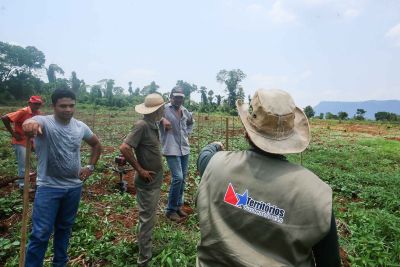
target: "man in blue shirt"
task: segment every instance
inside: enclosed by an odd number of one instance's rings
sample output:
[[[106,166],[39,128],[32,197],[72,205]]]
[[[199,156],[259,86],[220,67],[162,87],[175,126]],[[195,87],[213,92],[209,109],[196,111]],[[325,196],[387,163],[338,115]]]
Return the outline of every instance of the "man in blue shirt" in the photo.
[[[189,161],[190,147],[188,138],[192,131],[193,127],[193,120],[192,115],[183,105],[185,95],[182,88],[178,86],[172,89],[170,97],[172,102],[165,105],[164,116],[160,129],[163,155],[165,156],[172,176],[168,199],[168,205],[166,211],[166,215],[170,220],[178,222],[188,215],[181,209],[183,203],[183,195],[185,184],[185,179],[187,174]]]
[[[73,118],[76,100],[75,94],[67,89],[58,89],[51,95],[54,114],[46,116],[36,116],[25,121],[22,126],[26,135],[35,136],[36,152],[38,159],[37,189],[32,214],[32,230],[25,261],[27,266],[42,266],[50,235],[54,232],[53,252],[54,250],[53,266],[66,266],[68,260],[67,249],[72,228],[79,205],[83,181],[92,174],[95,165],[101,153],[101,145],[98,139],[86,124]],[[80,148],[82,139],[91,146],[90,164],[81,169]]]

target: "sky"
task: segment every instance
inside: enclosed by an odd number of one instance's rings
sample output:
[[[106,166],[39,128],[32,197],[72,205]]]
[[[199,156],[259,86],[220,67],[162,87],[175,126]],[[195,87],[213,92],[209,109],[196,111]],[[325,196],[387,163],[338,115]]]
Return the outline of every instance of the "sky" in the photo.
[[[259,88],[287,90],[292,96],[299,107],[316,106],[321,101],[354,101],[400,99],[400,1],[396,0],[274,0],[264,1],[242,0],[163,1],[103,0],[0,0],[0,41],[23,46],[35,46],[46,55],[46,66],[55,63],[64,69],[66,78],[70,77],[72,71],[76,71],[79,78],[92,85],[103,79],[114,79],[117,85],[128,89],[128,82],[132,80],[133,88],[142,87],[154,81],[160,86],[160,92],[169,92],[179,79],[211,89],[217,94],[225,94],[225,86],[216,81],[216,75],[221,70],[241,69],[247,76],[242,83],[246,96],[251,95]],[[193,99],[200,99],[199,94],[194,94]]]

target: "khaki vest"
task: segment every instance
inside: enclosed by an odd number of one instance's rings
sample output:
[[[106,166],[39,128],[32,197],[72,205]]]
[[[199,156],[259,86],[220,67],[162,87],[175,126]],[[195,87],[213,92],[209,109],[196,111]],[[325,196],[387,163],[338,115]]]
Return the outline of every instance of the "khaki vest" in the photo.
[[[314,266],[312,247],[322,239],[328,232],[330,227],[332,204],[332,192],[329,186],[320,180],[316,175],[304,168],[281,159],[268,157],[252,151],[232,152],[217,152],[210,161],[202,177],[197,196],[197,207],[199,218],[201,234],[201,240],[197,248],[197,267],[242,266]]]

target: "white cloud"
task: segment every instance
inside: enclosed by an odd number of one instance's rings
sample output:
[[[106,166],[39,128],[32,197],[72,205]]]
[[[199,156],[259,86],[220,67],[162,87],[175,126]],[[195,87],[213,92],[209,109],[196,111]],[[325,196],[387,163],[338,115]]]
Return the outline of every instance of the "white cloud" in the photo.
[[[117,79],[123,83],[121,84],[128,84],[129,80],[133,82],[133,87],[141,87],[145,85],[150,84],[150,82],[154,80],[155,81],[159,84],[159,82],[157,82],[157,72],[153,70],[144,68],[133,68],[124,72],[119,76],[118,75]]]
[[[130,76],[134,78],[145,78],[147,79],[153,77],[156,73],[155,71],[143,68],[135,68],[127,71],[125,75],[128,76]]]
[[[262,5],[258,4],[254,4],[248,5],[245,9],[250,15],[252,19],[266,19],[273,22],[274,23],[279,24],[286,23],[290,23],[296,20],[296,16],[286,8],[282,5],[282,0],[278,0],[273,3],[272,8],[268,8]]]
[[[258,74],[254,74],[249,77],[250,80],[259,88],[269,89],[274,88],[282,88],[286,86],[289,83],[290,79],[287,75],[272,75]]]
[[[266,10],[262,5],[256,4],[252,4],[246,7],[246,11],[252,13],[262,13],[266,11]]]
[[[343,14],[345,16],[343,17],[349,18],[353,18],[359,16],[360,12],[358,9],[352,8],[348,8],[350,9],[346,9]]]
[[[299,81],[307,79],[311,76],[312,76],[312,71],[310,70],[306,70],[300,74],[299,77]]]
[[[390,39],[393,40],[396,46],[400,46],[400,23],[394,26],[387,32],[385,36]]]
[[[5,43],[9,43],[8,44],[17,46],[26,47],[26,45],[22,44],[22,43],[11,40],[12,41],[8,41]]]
[[[282,2],[283,1],[279,0],[274,3],[270,12],[269,13],[270,18],[276,23],[288,23],[292,22],[296,20],[296,16],[288,10],[287,9],[283,7]]]
[[[323,0],[303,0],[304,3],[309,6],[319,6],[324,5],[330,2],[331,1]]]
[[[300,73],[291,75],[280,75],[258,74],[249,75],[249,79],[253,85],[257,88],[271,89],[272,88],[279,88],[283,89],[287,88],[291,88],[295,86],[301,82],[311,77],[313,72],[310,70],[306,70]]]

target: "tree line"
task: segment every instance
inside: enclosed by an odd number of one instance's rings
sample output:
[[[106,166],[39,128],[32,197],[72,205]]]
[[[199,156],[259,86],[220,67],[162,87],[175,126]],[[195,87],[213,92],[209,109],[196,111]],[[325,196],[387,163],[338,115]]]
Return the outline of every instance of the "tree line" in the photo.
[[[80,79],[74,70],[68,78],[65,78],[66,74],[60,65],[54,64],[50,64],[46,67],[46,59],[43,52],[33,46],[22,47],[4,42],[0,42],[0,103],[8,103],[11,101],[18,101],[27,100],[31,94],[41,94],[46,100],[56,88],[68,88],[75,92],[80,102],[113,107],[122,107],[130,105],[134,105],[143,101],[145,95],[152,93],[159,93],[160,86],[154,81],[142,88],[138,87],[134,88],[132,80],[127,84],[128,90],[120,86],[116,86],[115,80],[111,79],[101,79],[96,84],[90,85],[86,84],[84,79]],[[245,98],[244,88],[239,84],[246,78],[246,74],[240,69],[227,70],[223,69],[216,74],[216,81],[226,86],[226,95],[215,94],[214,90],[185,81],[181,80],[177,80],[176,85],[182,87],[187,100],[186,104],[193,110],[197,110],[201,112],[211,112],[220,111],[235,114],[236,110],[235,105],[235,100]],[[201,97],[200,102],[191,101],[191,95],[194,93],[199,93]],[[42,80],[39,75],[45,71],[47,78],[47,82]],[[168,93],[163,93],[163,97],[168,100]]]
[[[308,118],[312,118],[312,117],[320,119],[324,119],[342,120],[346,120],[351,119],[348,113],[343,111],[341,111],[336,114],[330,113],[332,112],[320,113],[319,115],[315,116],[315,112],[313,108],[311,106],[307,106],[304,108],[304,112]],[[382,111],[375,113],[375,120],[378,121],[399,121],[400,123],[400,115],[393,113]],[[365,120],[365,116],[366,110],[362,109],[357,109],[355,114],[351,117],[355,120]]]

